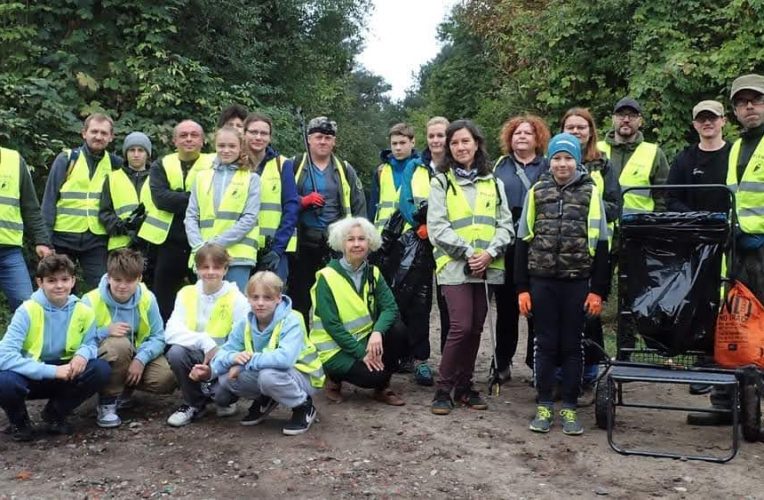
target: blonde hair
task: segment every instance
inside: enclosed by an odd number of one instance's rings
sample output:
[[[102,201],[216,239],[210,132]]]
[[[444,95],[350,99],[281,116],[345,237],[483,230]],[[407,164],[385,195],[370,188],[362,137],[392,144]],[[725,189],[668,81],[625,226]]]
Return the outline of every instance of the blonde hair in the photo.
[[[253,294],[257,286],[262,286],[268,294],[275,295],[281,295],[284,285],[282,280],[274,273],[270,271],[258,271],[249,280],[246,287],[247,297]]]
[[[369,242],[369,251],[375,251],[380,248],[382,241],[379,233],[372,223],[363,217],[354,217],[350,218],[343,218],[329,226],[328,244],[330,248],[338,252],[344,252],[344,242],[347,238],[350,231],[355,227],[359,227]]]
[[[434,125],[440,124],[446,126],[444,127],[448,127],[450,123],[448,119],[444,117],[440,116],[437,116],[432,118],[427,122],[426,127],[426,131],[430,127]]]
[[[239,157],[237,161],[239,169],[250,169],[248,164],[246,146],[243,134],[237,129],[233,127],[229,126],[225,126],[219,129],[215,132],[214,141],[216,145],[219,134],[224,132],[233,134],[239,141],[240,149]]]

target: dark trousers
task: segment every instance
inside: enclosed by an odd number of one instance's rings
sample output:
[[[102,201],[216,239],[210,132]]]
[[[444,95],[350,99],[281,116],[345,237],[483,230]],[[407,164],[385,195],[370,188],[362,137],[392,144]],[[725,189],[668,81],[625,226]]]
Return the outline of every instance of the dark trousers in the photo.
[[[436,295],[439,312],[440,324],[440,337],[441,341],[440,346],[442,355],[448,335],[449,327],[449,318],[448,309],[441,285],[437,285],[436,290]]]
[[[597,317],[586,318],[585,322],[584,335],[585,338],[591,340],[604,349],[604,339],[602,321],[600,316],[595,316]],[[585,354],[585,365],[587,366],[599,364],[602,360],[602,353],[597,347],[587,345],[584,350]]]
[[[202,383],[193,381],[189,378],[189,374],[194,365],[203,363],[205,355],[201,349],[193,349],[178,345],[172,345],[165,355],[183,396],[184,402],[197,408],[203,407],[209,399],[202,391]]]
[[[430,319],[430,314],[432,306],[433,290],[431,278],[428,283],[423,283],[410,302],[406,304],[398,304],[399,309],[402,321],[406,325],[408,332],[408,350],[405,356],[420,361],[425,361],[429,359],[431,350],[429,337]]]
[[[302,314],[306,325],[310,325],[310,311],[311,307],[310,290],[314,284],[316,272],[324,267],[331,258],[331,250],[326,246],[303,244],[298,239],[298,250],[290,262],[289,283],[290,297],[293,303],[293,308]]]
[[[472,379],[483,326],[487,312],[487,301],[484,283],[466,283],[458,285],[443,285],[443,289],[450,319],[449,330],[439,369],[439,376],[437,382],[437,388],[451,392],[455,387],[458,392],[472,388]]]
[[[534,315],[535,343],[534,359],[535,377],[539,403],[552,406],[553,402],[553,392],[556,381],[555,371],[559,361],[562,375],[562,406],[575,408],[581,385],[584,355],[582,341],[585,318],[583,307],[589,288],[588,280],[563,280],[532,277],[530,281],[532,306]]]
[[[519,321],[520,317],[517,293],[515,288],[511,265],[508,265],[505,274],[505,281],[503,285],[494,287],[496,304],[496,345],[497,367],[500,372],[510,365],[517,350],[518,344]],[[532,369],[532,344],[533,332],[531,319],[527,319],[528,333],[529,340],[526,344],[526,364]],[[513,250],[508,250],[507,255],[513,255]]]
[[[383,389],[388,387],[392,374],[397,372],[401,356],[406,352],[408,341],[407,328],[402,322],[398,321],[390,330],[383,335],[383,354],[382,359],[385,369],[381,371],[372,371],[360,360],[356,361],[349,371],[342,374],[332,373],[326,373],[333,382],[347,382],[361,388]]]
[[[26,407],[25,400],[30,399],[49,399],[46,407],[47,411],[62,417],[69,415],[72,411],[98,391],[107,383],[110,375],[110,367],[106,361],[98,359],[89,360],[84,371],[72,381],[66,381],[53,379],[33,380],[10,370],[0,371],[0,405],[6,413],[10,422],[14,424],[22,423],[26,414]]]
[[[163,244],[155,247],[156,257],[154,272],[154,291],[163,321],[167,322],[172,312],[177,293],[187,282],[194,283],[195,278],[188,266],[189,258],[191,250],[187,243],[172,240],[168,238]]]
[[[66,255],[76,264],[81,268],[86,292],[98,287],[101,277],[106,273],[107,247],[104,245],[82,251],[60,246],[55,247],[56,253]]]

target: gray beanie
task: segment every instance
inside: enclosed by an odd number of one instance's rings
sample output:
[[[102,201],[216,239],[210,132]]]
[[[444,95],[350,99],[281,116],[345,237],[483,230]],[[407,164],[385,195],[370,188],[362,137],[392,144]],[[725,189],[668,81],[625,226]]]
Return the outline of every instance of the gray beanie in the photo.
[[[151,157],[152,151],[152,144],[148,136],[141,132],[132,132],[125,137],[123,145],[123,155],[126,155],[127,151],[130,147],[137,146],[142,147],[147,153],[149,157]]]

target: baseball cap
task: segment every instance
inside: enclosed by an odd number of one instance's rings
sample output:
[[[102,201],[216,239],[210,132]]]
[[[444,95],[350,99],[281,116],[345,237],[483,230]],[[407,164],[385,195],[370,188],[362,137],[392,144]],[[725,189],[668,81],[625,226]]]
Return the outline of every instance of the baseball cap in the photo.
[[[335,121],[330,121],[327,117],[323,116],[319,116],[314,118],[309,121],[308,126],[308,135],[315,133],[321,133],[326,135],[336,136],[337,132],[337,125]]]
[[[634,109],[637,113],[641,114],[641,107],[638,102],[634,99],[629,97],[625,97],[617,102],[613,110],[614,114],[625,108],[630,108]]]
[[[752,90],[762,94],[764,94],[764,76],[756,74],[748,74],[739,77],[733,81],[730,95],[730,99],[733,99],[736,93],[743,90]]]
[[[704,111],[710,112],[717,116],[721,117],[724,116],[724,109],[722,103],[714,100],[704,100],[695,105],[692,111],[693,120],[696,119],[699,114]]]

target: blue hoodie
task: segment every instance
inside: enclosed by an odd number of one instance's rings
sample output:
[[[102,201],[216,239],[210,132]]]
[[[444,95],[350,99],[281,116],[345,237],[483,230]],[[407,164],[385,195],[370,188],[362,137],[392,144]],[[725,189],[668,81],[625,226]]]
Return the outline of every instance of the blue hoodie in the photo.
[[[0,371],[9,370],[33,380],[55,379],[56,365],[60,363],[61,357],[65,351],[66,335],[76,303],[80,300],[75,295],[70,295],[66,304],[60,308],[50,303],[42,290],[38,289],[32,295],[30,299],[42,305],[44,312],[43,347],[39,361],[25,356],[22,349],[30,328],[30,317],[25,307],[21,306],[16,310],[9,325],[5,335],[0,343]],[[87,360],[95,359],[97,355],[96,332],[94,321],[85,334],[82,345],[78,348],[75,354]],[[46,364],[51,361],[56,364]]]
[[[403,160],[397,160],[390,150],[383,150],[380,155],[383,164],[391,164],[394,183],[396,189],[400,188],[399,205],[399,210],[406,221],[410,224],[414,225],[413,216],[417,208],[413,202],[413,197],[411,187],[411,182],[415,169],[423,164],[417,152],[413,150],[411,155],[407,158]],[[369,220],[373,222],[375,219],[378,206],[380,193],[379,178],[379,169],[376,169],[373,178],[370,202],[368,206],[368,210]]]
[[[119,303],[112,296],[109,289],[107,274],[101,277],[98,289],[100,295],[107,306],[113,323],[124,322],[131,326],[130,340],[135,345],[135,334],[138,328],[140,320],[138,307],[143,291],[139,285],[135,293],[126,303]],[[150,328],[149,335],[137,350],[135,357],[145,366],[163,353],[165,347],[164,334],[164,325],[161,317],[156,299],[151,291],[149,291],[151,302],[148,313],[148,320]],[[108,337],[108,325],[101,327],[96,326],[96,336],[99,343]],[[83,300],[86,304],[91,305],[88,297],[84,296]]]
[[[293,234],[299,217],[300,205],[296,182],[292,168],[284,168],[284,164],[289,160],[283,159],[281,166],[281,219],[278,227],[273,237],[273,241],[270,248],[281,256],[283,256],[290,238]],[[268,145],[264,158],[256,170],[257,175],[261,174],[266,163],[280,155],[277,151]]]
[[[301,322],[292,312],[292,302],[288,296],[282,294],[282,301],[276,308],[272,321],[263,331],[259,330],[254,312],[249,313],[246,320],[240,322],[236,325],[226,341],[214,358],[211,365],[213,377],[226,373],[234,363],[233,359],[240,352],[245,351],[244,340],[245,321],[249,322],[251,328],[255,352],[252,359],[243,367],[247,370],[257,371],[268,368],[285,371],[291,369],[295,364],[304,346],[304,334]],[[267,346],[275,327],[282,320],[284,321],[277,349],[268,353],[261,352]]]

